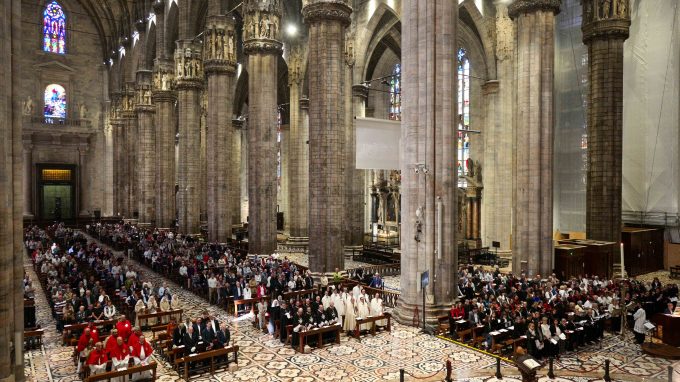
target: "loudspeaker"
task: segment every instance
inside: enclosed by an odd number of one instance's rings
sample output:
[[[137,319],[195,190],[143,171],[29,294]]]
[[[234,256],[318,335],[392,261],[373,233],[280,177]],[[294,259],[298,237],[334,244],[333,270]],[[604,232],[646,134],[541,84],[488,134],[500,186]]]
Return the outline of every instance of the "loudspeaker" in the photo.
[[[101,210],[98,209],[93,211],[94,213],[94,218],[98,220],[101,219]]]
[[[492,241],[492,247],[495,248],[500,248],[500,242],[496,241]]]

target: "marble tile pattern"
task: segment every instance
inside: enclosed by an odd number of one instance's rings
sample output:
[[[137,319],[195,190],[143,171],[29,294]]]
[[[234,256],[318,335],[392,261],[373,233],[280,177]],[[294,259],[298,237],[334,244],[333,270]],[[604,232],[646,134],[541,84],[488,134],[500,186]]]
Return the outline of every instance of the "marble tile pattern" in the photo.
[[[243,316],[236,320],[222,309],[208,304],[205,300],[167,280],[172,292],[179,297],[181,306],[189,317],[197,317],[204,308],[215,314],[221,323],[229,323],[234,342],[241,347],[237,371],[232,372],[221,370],[214,375],[206,374],[193,377],[193,381],[281,381],[292,382],[337,381],[365,382],[374,381],[398,381],[401,367],[410,375],[426,381],[443,380],[446,360],[451,359],[454,381],[494,381],[495,365],[494,359],[481,353],[432,336],[420,333],[418,329],[394,323],[391,333],[382,332],[375,336],[362,337],[360,341],[342,335],[340,344],[314,350],[304,355],[252,327],[251,317]],[[665,381],[669,361],[643,355],[629,336],[623,341],[617,336],[606,335],[601,344],[589,346],[577,354],[567,352],[555,366],[556,374],[562,378],[552,381],[571,381],[584,382],[603,376],[602,366],[605,359],[611,359],[613,378],[624,381]],[[29,351],[24,354],[28,381],[70,382],[79,380],[72,358],[72,348],[61,346],[60,335],[56,331],[43,290],[37,287],[36,300],[38,322],[47,330],[43,349]],[[182,378],[166,363],[157,357],[159,365],[158,373],[160,381],[176,381]],[[162,277],[139,264],[134,264],[140,271],[142,280],[152,280],[155,284],[166,280]],[[520,381],[516,368],[503,363],[503,381]],[[37,280],[37,276],[28,262],[26,268],[32,279]],[[548,372],[544,368],[539,374],[544,375]]]

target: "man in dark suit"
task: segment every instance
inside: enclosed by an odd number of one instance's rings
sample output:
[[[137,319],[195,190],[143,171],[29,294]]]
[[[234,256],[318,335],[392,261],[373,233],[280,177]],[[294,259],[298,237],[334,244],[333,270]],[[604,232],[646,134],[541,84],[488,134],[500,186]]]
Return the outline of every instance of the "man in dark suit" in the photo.
[[[288,303],[284,300],[281,305],[280,316],[279,314],[280,319],[280,323],[279,328],[280,331],[279,336],[281,343],[285,343],[287,339],[287,328],[286,330],[287,325],[292,324],[292,315],[288,307]]]
[[[229,329],[226,325],[222,330],[218,330],[217,333],[217,340],[219,344],[225,347],[229,346],[230,340],[230,331]]]
[[[183,339],[183,343],[185,347],[188,351],[192,353],[196,351],[198,346],[199,338],[198,333],[194,329],[193,325],[187,328],[187,330],[184,334]]]
[[[203,328],[202,335],[203,341],[206,342],[208,347],[211,348],[216,342],[217,344],[217,334],[213,325],[211,321],[208,321],[206,326],[204,330]]]

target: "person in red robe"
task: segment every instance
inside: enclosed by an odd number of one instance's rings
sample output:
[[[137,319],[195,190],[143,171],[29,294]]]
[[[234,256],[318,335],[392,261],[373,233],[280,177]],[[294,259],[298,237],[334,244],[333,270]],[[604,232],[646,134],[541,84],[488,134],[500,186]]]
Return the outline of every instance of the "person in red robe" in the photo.
[[[131,354],[134,359],[135,364],[142,364],[146,365],[153,351],[152,347],[142,334],[135,342],[131,342],[132,351]]]
[[[117,346],[117,342],[118,332],[116,328],[112,329],[111,334],[106,340],[104,344],[104,350],[109,357],[114,350],[115,352],[115,347]]]
[[[78,341],[77,346],[77,351],[79,354],[85,350],[88,344],[91,337],[91,333],[89,328],[85,328]],[[95,343],[98,341],[94,341]]]
[[[110,355],[112,362],[112,371],[126,368],[128,366],[130,353],[129,350],[128,345],[124,343],[122,336],[117,337],[117,345],[112,351]]]
[[[123,339],[126,343],[129,337],[132,332],[132,327],[130,321],[126,319],[125,315],[121,315],[118,320],[116,324],[116,328],[118,331],[118,335],[123,338]]]
[[[89,355],[87,360],[87,364],[90,368],[91,375],[93,375],[105,372],[108,360],[107,354],[102,350],[102,342],[97,342],[94,349]]]
[[[139,338],[142,334],[142,330],[138,327],[134,327],[133,331],[128,338],[126,343],[131,347],[140,340],[139,339]]]
[[[96,326],[93,322],[90,322],[87,327],[90,331],[90,335],[94,342],[95,343],[100,342],[99,333],[99,332]]]

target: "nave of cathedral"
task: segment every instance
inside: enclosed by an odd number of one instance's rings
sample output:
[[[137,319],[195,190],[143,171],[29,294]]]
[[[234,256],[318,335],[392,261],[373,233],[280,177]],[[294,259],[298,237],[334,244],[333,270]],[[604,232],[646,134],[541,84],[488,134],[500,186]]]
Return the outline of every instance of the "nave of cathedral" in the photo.
[[[554,374],[556,380],[670,380],[680,348],[680,311],[676,278],[680,276],[680,3],[670,0],[2,0],[0,77],[5,85],[0,108],[0,320],[0,381],[147,380],[375,381],[422,380],[532,380]]]

